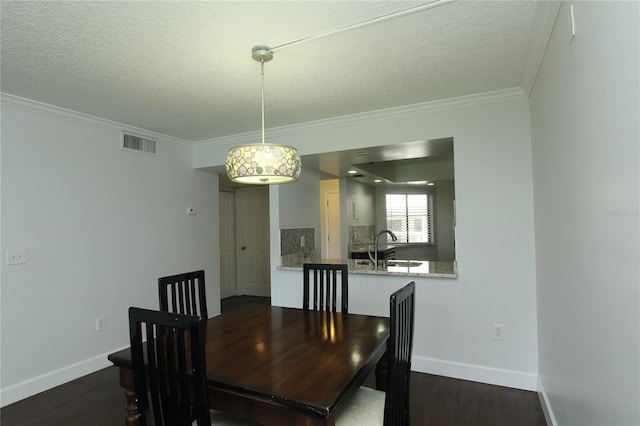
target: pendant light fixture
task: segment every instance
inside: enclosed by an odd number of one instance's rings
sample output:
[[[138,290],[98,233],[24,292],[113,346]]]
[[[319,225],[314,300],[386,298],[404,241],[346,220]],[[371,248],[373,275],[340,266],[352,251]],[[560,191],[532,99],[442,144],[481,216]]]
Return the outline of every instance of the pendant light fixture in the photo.
[[[280,184],[294,182],[298,179],[301,171],[301,160],[297,150],[291,146],[265,143],[264,70],[264,63],[273,60],[273,50],[266,46],[257,46],[252,49],[252,58],[261,64],[262,131],[261,136],[261,143],[248,144],[233,147],[229,150],[225,165],[228,177],[234,182],[248,184]]]

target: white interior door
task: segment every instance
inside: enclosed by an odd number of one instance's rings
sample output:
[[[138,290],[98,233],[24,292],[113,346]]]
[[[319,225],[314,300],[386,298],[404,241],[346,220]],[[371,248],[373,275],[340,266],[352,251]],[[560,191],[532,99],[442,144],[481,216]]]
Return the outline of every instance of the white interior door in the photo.
[[[341,246],[340,223],[340,197],[339,192],[326,192],[326,198],[327,202],[326,215],[327,243],[327,258],[332,259],[341,259]]]
[[[219,192],[220,215],[220,298],[222,299],[237,295],[237,286],[235,258],[236,258],[235,237],[235,207],[234,209],[235,197],[233,192]]]
[[[268,186],[254,186],[256,187],[237,188],[236,193],[236,241],[238,286],[242,294],[247,295],[270,297],[270,250],[269,227],[269,197]]]

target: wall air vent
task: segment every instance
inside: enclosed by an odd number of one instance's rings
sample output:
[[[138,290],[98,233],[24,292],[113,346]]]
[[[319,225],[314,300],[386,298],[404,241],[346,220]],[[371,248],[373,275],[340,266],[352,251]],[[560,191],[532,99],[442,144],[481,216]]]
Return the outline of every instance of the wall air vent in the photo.
[[[133,151],[156,155],[156,145],[157,141],[150,139],[125,133],[123,133],[122,146],[123,149]]]

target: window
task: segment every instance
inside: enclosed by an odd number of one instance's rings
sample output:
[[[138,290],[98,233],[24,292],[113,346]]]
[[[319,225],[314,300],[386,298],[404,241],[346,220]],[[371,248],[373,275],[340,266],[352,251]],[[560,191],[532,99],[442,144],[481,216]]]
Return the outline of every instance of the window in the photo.
[[[387,228],[396,234],[398,242],[411,243],[433,243],[432,222],[432,199],[430,194],[410,194],[402,193],[400,194],[386,194],[386,208]]]

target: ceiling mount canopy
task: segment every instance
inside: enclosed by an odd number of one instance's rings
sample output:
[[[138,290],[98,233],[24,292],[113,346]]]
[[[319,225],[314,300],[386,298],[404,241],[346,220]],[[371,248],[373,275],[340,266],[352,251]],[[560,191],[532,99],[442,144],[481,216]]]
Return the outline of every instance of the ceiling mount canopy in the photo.
[[[301,171],[301,160],[297,150],[291,146],[265,143],[264,96],[264,63],[273,60],[273,50],[266,46],[257,46],[252,49],[252,58],[261,63],[261,76],[262,124],[261,143],[248,144],[233,147],[229,150],[226,161],[225,166],[228,177],[234,182],[248,184],[283,184],[297,181]]]

